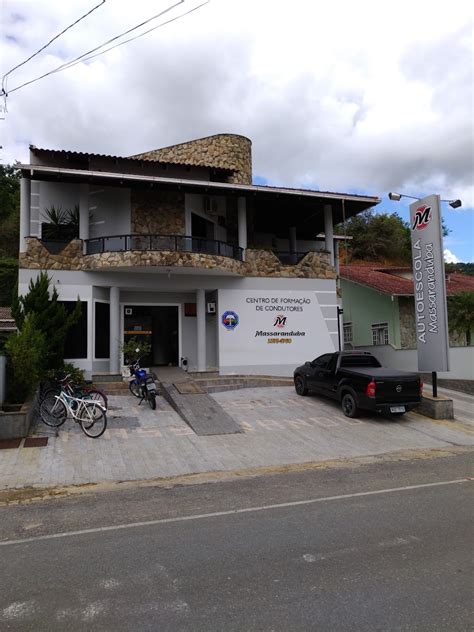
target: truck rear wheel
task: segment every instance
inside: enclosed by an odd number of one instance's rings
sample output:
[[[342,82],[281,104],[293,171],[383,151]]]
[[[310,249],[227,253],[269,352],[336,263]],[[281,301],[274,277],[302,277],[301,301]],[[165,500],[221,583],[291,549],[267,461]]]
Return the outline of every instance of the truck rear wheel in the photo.
[[[358,415],[358,410],[355,398],[351,393],[345,393],[342,398],[341,403],[341,407],[344,415],[350,418],[354,418]]]

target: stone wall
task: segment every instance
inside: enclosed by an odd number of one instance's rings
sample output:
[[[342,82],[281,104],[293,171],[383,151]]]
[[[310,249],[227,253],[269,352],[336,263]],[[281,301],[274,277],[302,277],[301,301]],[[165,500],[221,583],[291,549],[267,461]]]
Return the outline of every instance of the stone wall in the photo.
[[[59,270],[81,270],[85,271],[104,270],[122,267],[144,267],[148,266],[201,268],[202,269],[218,269],[242,276],[253,277],[292,278],[311,278],[336,279],[335,268],[331,266],[329,252],[310,252],[295,266],[284,266],[273,252],[263,250],[247,249],[245,263],[228,257],[189,252],[161,251],[140,251],[108,252],[90,255],[82,255],[82,240],[74,240],[60,253],[55,255],[48,252],[39,239],[29,236],[27,252],[20,254],[20,267],[30,269]]]
[[[131,229],[133,233],[142,234],[173,235],[185,235],[185,202],[184,193],[180,192],[168,191],[132,190],[131,207]]]
[[[400,332],[401,344],[401,349],[415,349],[417,346],[416,337],[415,314],[414,300],[413,297],[399,297]],[[465,333],[455,332],[451,331],[449,334],[449,347],[466,347],[466,337]]]
[[[229,183],[252,184],[252,176],[251,141],[243,136],[232,134],[218,134],[215,135],[151,151],[133,156],[133,158],[144,160],[157,161],[196,166],[204,166],[231,170],[234,172],[226,179]]]

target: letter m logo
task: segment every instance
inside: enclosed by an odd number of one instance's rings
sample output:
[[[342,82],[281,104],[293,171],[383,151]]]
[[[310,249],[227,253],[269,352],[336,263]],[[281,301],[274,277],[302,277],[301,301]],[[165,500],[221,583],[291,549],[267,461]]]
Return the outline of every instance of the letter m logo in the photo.
[[[275,319],[274,326],[281,328],[285,326],[287,318],[286,316],[277,315]]]
[[[431,207],[423,205],[417,209],[414,215],[414,219],[412,227],[412,230],[420,230],[426,228],[430,221],[432,217],[431,211]]]

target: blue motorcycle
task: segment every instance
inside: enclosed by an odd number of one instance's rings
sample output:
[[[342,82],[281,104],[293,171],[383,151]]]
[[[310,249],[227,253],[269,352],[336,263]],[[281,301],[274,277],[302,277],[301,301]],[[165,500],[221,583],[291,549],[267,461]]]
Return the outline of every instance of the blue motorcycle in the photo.
[[[146,400],[152,410],[156,410],[156,390],[157,390],[155,381],[156,377],[154,373],[149,373],[144,369],[140,368],[140,358],[128,366],[130,372],[131,378],[129,382],[129,390],[135,397],[140,398],[139,406],[143,400]]]

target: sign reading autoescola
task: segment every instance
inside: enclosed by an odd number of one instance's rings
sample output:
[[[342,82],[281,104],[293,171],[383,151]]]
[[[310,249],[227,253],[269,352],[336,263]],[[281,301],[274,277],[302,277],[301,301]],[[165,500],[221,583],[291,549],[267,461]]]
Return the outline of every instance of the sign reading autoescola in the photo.
[[[449,371],[448,352],[449,348],[447,320],[446,295],[439,196],[431,195],[410,205],[411,235],[414,284],[415,316],[419,371]]]

